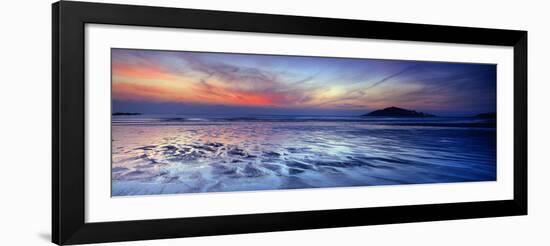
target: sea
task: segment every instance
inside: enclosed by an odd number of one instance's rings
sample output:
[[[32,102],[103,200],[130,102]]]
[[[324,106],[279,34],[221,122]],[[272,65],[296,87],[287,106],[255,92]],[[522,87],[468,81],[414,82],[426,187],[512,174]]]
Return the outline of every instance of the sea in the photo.
[[[218,116],[206,117],[178,115],[124,115],[112,117],[112,185],[111,196],[124,196],[272,190],[364,186],[496,181],[496,123],[494,119],[481,119],[469,117],[394,118],[386,117],[346,116],[248,115],[244,116]]]

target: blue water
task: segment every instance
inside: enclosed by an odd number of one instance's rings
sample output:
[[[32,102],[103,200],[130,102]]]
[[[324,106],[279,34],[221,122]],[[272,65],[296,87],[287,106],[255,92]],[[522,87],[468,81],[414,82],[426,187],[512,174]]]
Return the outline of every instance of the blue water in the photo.
[[[140,115],[136,116],[112,116],[112,141],[112,195],[117,196],[262,190],[359,186],[488,181],[496,180],[496,128],[493,120],[453,117],[413,118],[296,116],[234,116],[206,117],[172,115]]]

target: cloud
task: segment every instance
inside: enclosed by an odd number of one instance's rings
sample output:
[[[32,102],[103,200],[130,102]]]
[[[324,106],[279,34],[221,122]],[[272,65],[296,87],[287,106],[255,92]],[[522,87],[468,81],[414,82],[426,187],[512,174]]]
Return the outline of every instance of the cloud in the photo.
[[[452,110],[471,107],[490,107],[496,103],[496,67],[487,65],[406,61],[370,60],[331,58],[304,59],[296,57],[239,55],[216,53],[155,51],[123,50],[113,50],[113,97],[122,100],[161,101],[170,102],[273,107],[289,107],[331,109],[354,108],[374,108],[388,106],[407,106],[414,109],[439,109]]]
[[[392,79],[402,75],[419,67],[416,65],[411,65],[413,66],[409,66],[397,72],[387,76],[376,82],[365,88],[364,90],[368,90],[380,85]]]
[[[172,78],[184,75],[187,79],[183,82],[194,81],[193,90],[186,93],[196,93],[195,97],[200,97],[207,103],[219,103],[225,98],[227,104],[239,104],[285,106],[303,102],[309,98],[305,91],[296,86],[296,83],[303,83],[313,79],[316,75],[311,76],[292,83],[283,80],[274,72],[259,68],[233,65],[218,61],[211,61],[193,53],[183,53],[169,52],[159,60],[157,56],[144,57],[139,55],[139,60],[145,60],[138,65],[127,64],[118,62],[113,63],[113,70],[116,76],[136,77],[141,80],[146,79],[153,79]],[[135,97],[144,96],[154,99],[163,97],[160,95],[153,96],[154,92],[165,91],[152,85],[143,88],[151,91],[153,93],[141,93],[129,86],[115,86],[113,90],[127,90],[127,93],[119,93],[115,95],[134,93]],[[170,100],[195,101],[190,98],[185,98],[185,92],[181,92],[181,96],[177,97],[171,96],[174,92],[166,94],[165,99]],[[132,73],[126,72],[123,68],[132,68]],[[157,67],[165,68],[162,72],[157,71]],[[173,83],[180,83],[175,78]],[[170,64],[164,64],[167,60]]]

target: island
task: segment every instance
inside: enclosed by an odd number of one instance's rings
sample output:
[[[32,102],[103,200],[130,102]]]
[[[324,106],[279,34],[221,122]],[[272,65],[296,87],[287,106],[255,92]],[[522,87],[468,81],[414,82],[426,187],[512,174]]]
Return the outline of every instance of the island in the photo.
[[[111,115],[116,116],[128,116],[141,115],[141,113],[137,113],[125,112],[116,112]]]
[[[420,112],[414,111],[396,107],[390,107],[379,110],[376,110],[371,112],[367,114],[361,115],[364,116],[369,116],[388,117],[434,117],[436,116],[431,114]]]
[[[473,118],[486,119],[496,119],[496,113],[492,112],[493,113],[484,113],[478,114],[472,117],[475,117]]]

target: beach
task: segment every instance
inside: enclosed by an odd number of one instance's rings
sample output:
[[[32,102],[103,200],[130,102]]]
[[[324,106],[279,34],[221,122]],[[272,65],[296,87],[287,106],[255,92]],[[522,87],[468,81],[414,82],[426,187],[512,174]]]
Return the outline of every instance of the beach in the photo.
[[[138,115],[134,116],[112,116],[112,196],[121,196],[269,190],[363,186],[490,181],[496,180],[496,129],[494,121],[484,119],[435,117],[431,118],[335,117],[325,116],[233,116],[204,118],[178,115]]]

